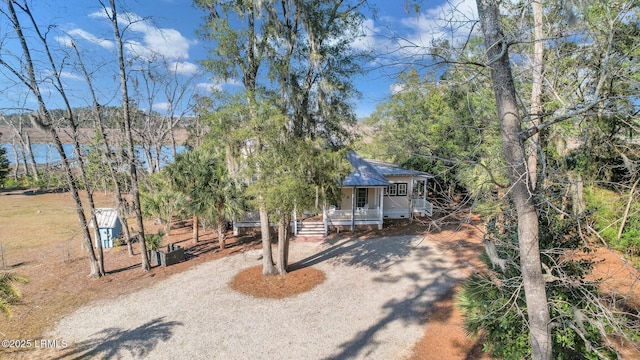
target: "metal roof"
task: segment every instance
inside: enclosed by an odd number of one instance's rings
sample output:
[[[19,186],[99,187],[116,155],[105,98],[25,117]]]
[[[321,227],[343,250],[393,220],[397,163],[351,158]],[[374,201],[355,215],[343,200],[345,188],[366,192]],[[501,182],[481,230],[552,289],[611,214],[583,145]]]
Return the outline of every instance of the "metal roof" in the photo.
[[[432,178],[434,176],[428,173],[416,170],[407,169],[394,164],[391,164],[375,160],[368,159],[364,160],[369,163],[381,174],[385,176],[420,176]]]
[[[98,224],[98,228],[114,228],[119,220],[118,213],[117,209],[111,208],[96,208],[96,216]],[[93,227],[93,223],[91,222],[90,226]]]
[[[391,183],[371,164],[357,155],[355,152],[350,152],[346,155],[348,160],[354,169],[352,173],[347,176],[344,180],[342,186],[349,187],[361,186],[362,187],[370,187],[387,186]]]

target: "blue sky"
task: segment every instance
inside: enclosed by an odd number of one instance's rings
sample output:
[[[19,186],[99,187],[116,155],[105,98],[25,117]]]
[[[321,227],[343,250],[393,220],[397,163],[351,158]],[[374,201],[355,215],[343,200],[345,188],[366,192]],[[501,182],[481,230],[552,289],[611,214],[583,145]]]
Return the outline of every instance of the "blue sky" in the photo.
[[[353,99],[358,117],[365,117],[375,110],[376,105],[400,89],[395,83],[396,74],[407,67],[407,58],[422,65],[428,64],[427,49],[432,39],[444,37],[454,42],[470,28],[470,21],[477,18],[475,0],[423,1],[420,13],[406,11],[404,0],[374,0],[370,2],[377,11],[375,16],[367,11],[362,31],[365,35],[353,44],[356,48],[373,50],[376,59],[365,65],[367,73],[353,80],[362,95],[362,99]],[[165,61],[164,66],[171,68],[178,78],[183,80],[197,74],[190,84],[190,89],[197,92],[205,92],[212,88],[233,91],[238,82],[220,83],[201,73],[198,61],[207,57],[204,43],[195,36],[195,31],[202,22],[203,12],[193,6],[190,0],[134,0],[123,2],[127,5],[118,10],[130,21],[127,40],[127,52],[151,60],[161,56]],[[72,37],[81,49],[83,56],[89,60],[87,66],[95,71],[101,103],[117,106],[119,102],[117,94],[117,80],[112,69],[115,49],[110,26],[98,1],[90,0],[69,0],[47,1],[38,0],[31,3],[31,8],[39,24],[56,24],[50,33],[57,45],[65,45]],[[20,107],[35,108],[33,100],[23,94],[22,87],[15,84],[5,70],[0,70],[0,92],[4,98],[0,103],[0,111],[7,112]],[[89,105],[83,80],[78,68],[68,67],[63,69],[65,82],[71,90],[71,97],[75,107]],[[5,35],[9,29],[6,19],[2,17],[0,24],[4,48],[0,54],[4,59],[11,52],[13,39]],[[168,107],[166,99],[159,95],[151,101],[155,110],[162,111]],[[41,53],[34,48],[35,57]],[[59,53],[60,59],[64,58],[64,53]],[[140,108],[148,108],[143,103]]]

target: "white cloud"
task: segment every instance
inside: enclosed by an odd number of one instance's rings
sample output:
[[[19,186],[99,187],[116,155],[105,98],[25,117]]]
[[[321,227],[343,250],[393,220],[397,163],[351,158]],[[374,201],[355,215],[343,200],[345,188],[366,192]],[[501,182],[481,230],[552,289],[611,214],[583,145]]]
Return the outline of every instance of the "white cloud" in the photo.
[[[404,85],[396,83],[395,84],[391,84],[389,87],[391,94],[396,94],[404,90]]]
[[[234,79],[223,82],[201,82],[196,84],[195,87],[201,90],[210,92],[215,91],[219,91],[223,89],[223,87],[234,86],[239,86],[242,84],[238,81]]]
[[[405,48],[418,47],[427,48],[431,46],[433,40],[448,40],[454,45],[459,43],[468,36],[473,24],[478,19],[476,1],[474,0],[450,0],[437,7],[429,9],[415,16],[402,19],[401,23],[405,28],[409,30],[409,34],[404,42]]]
[[[78,81],[83,81],[84,79],[85,78],[80,75],[65,71],[60,72],[60,78],[66,79]]]
[[[222,90],[222,84],[219,83],[207,82],[196,83],[196,87],[204,91],[211,92],[218,91]]]
[[[82,76],[82,75],[66,71],[61,71],[59,74],[60,78],[63,79],[78,81],[82,81],[86,79]],[[47,70],[43,72],[43,76],[44,75],[48,78],[54,78],[54,74],[53,71],[47,69]]]
[[[172,62],[167,66],[169,71],[173,71],[177,74],[184,75],[192,75],[198,73],[199,69],[197,65],[190,62]]]
[[[240,81],[233,79],[229,80],[227,80],[224,84],[224,85],[229,86],[240,86],[242,85]]]
[[[106,39],[101,39],[86,31],[81,29],[76,28],[69,31],[67,33],[71,38],[78,39],[82,39],[88,41],[101,47],[109,50],[114,48],[115,46],[114,42]]]
[[[60,45],[71,48],[73,44],[73,40],[71,37],[67,36],[56,36],[55,39]]]
[[[476,0],[449,0],[436,7],[423,9],[421,13],[413,14],[401,19],[389,17],[379,17],[376,22],[368,18],[363,24],[363,32],[365,36],[353,44],[356,48],[366,45],[370,49],[374,49],[378,55],[377,64],[396,62],[398,58],[403,58],[428,55],[434,40],[448,40],[451,45],[459,45],[469,34],[473,25],[478,20]]]
[[[157,103],[154,103],[153,106],[154,110],[159,111],[166,111],[169,109],[170,105],[170,103],[166,102],[161,102]]]
[[[118,19],[121,30],[125,29],[136,34],[134,39],[125,37],[125,47],[133,54],[148,60],[160,57],[169,60],[187,59],[189,56],[189,48],[193,42],[186,38],[177,30],[170,28],[161,28],[156,26],[150,18],[144,18],[132,12],[118,13]],[[106,19],[107,15],[102,11],[99,11],[89,14],[90,18]]]
[[[360,31],[361,33],[352,44],[352,47],[357,50],[365,51],[374,49],[376,45],[376,35],[378,32],[373,19],[367,19],[362,23]]]

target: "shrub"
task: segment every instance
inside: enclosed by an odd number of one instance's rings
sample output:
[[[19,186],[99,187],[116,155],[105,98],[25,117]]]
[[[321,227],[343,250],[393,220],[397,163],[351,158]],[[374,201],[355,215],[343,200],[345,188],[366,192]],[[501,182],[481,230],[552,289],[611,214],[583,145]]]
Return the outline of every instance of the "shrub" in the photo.
[[[544,273],[547,278],[547,296],[552,322],[552,335],[554,359],[594,359],[615,357],[615,351],[606,344],[605,336],[614,329],[624,329],[631,332],[632,327],[617,326],[627,320],[614,314],[610,309],[603,305],[606,299],[600,297],[596,282],[588,280],[586,276],[591,272],[593,264],[583,256],[576,256],[572,251],[587,253],[593,250],[584,247],[575,219],[558,217],[551,208],[541,205],[539,237]],[[504,261],[504,267],[493,266],[486,251],[483,258],[488,270],[471,276],[464,282],[457,299],[458,305],[463,311],[467,332],[477,335],[481,333],[486,339],[484,350],[494,355],[507,359],[530,358],[530,342],[527,324],[527,308],[519,265],[519,254],[517,246],[517,220],[504,213],[500,225],[495,220],[487,224],[488,231],[487,240],[495,246],[497,256]]]
[[[145,241],[148,249],[154,251],[158,250],[161,244],[163,239],[164,233],[160,231],[156,234],[145,234]]]
[[[640,256],[640,219],[636,216],[629,216],[626,223],[622,236],[618,238],[620,223],[624,213],[628,199],[628,194],[621,195],[612,191],[596,187],[590,187],[585,189],[585,198],[588,214],[593,224],[594,229],[598,231],[600,235],[606,242],[611,247],[628,255],[636,256]],[[629,213],[633,214],[640,211],[640,202],[633,201]]]

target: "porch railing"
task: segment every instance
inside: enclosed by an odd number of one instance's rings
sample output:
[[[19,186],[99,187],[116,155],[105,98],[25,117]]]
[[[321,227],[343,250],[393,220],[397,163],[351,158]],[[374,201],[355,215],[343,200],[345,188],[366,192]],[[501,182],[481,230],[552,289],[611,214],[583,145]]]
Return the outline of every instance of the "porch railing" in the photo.
[[[237,222],[241,223],[251,223],[260,222],[260,216],[259,211],[249,211],[244,213],[243,217]]]
[[[417,198],[413,198],[412,200],[413,206],[413,210],[416,211],[421,211],[426,213],[427,215],[432,216],[433,210],[433,204],[426,200],[427,199]]]
[[[356,209],[355,212],[351,210],[333,210],[327,211],[328,218],[332,221],[351,221],[353,215],[356,222],[357,221],[376,221],[380,219],[380,209]]]

